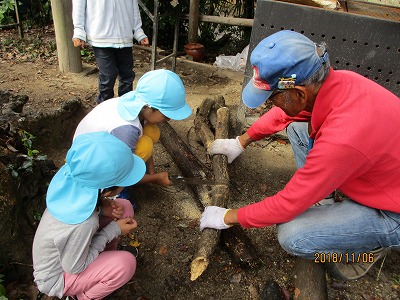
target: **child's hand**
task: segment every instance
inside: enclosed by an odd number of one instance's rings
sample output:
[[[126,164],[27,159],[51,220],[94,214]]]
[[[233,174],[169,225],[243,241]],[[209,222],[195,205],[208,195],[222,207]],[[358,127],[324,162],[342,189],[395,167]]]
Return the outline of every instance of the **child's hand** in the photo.
[[[102,208],[103,216],[109,217],[114,219],[115,220],[119,219],[122,217],[124,210],[124,208],[122,204],[115,201],[111,199],[107,199],[103,198],[102,203]]]
[[[155,183],[161,186],[168,186],[174,184],[170,181],[169,177],[168,172],[164,171],[162,172],[157,173],[153,176],[157,176],[156,177]]]
[[[140,41],[140,45],[146,46],[149,45],[149,41],[147,37],[145,38]]]
[[[85,44],[85,42],[84,41],[77,38],[74,38],[73,41],[73,43],[75,47],[79,47],[83,49]]]
[[[119,225],[119,226],[121,230],[121,234],[124,235],[126,235],[132,232],[137,226],[137,221],[132,218],[123,218],[125,219],[120,219],[115,222]]]

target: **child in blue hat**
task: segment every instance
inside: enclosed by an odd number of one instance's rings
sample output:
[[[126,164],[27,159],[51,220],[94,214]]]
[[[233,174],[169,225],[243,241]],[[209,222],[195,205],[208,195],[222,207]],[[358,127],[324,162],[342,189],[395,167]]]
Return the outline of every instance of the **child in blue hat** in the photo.
[[[35,235],[33,245],[33,257],[34,279],[39,291],[49,296],[75,296],[79,299],[102,299],[129,281],[136,271],[136,258],[128,251],[116,251],[117,239],[121,234],[126,235],[137,227],[132,206],[128,200],[118,199],[114,201],[103,198],[118,194],[123,187],[132,185],[140,181],[145,172],[145,165],[142,159],[132,153],[129,147],[111,134],[104,132],[81,134],[74,141],[66,156],[66,162],[54,176],[48,188],[46,200],[47,207],[43,214]]]
[[[98,105],[84,117],[78,126],[75,133],[74,138],[84,133],[101,131],[108,132],[117,137],[128,145],[136,155],[140,157],[146,162],[147,172],[140,183],[155,183],[162,186],[167,186],[172,184],[168,176],[168,172],[162,172],[156,173],[154,168],[153,153],[153,146],[159,139],[160,135],[160,131],[157,124],[169,120],[182,120],[188,117],[192,114],[192,110],[185,99],[186,97],[185,89],[181,79],[177,74],[171,71],[162,69],[147,72],[140,78],[134,91],[129,92],[121,97],[108,100]]]

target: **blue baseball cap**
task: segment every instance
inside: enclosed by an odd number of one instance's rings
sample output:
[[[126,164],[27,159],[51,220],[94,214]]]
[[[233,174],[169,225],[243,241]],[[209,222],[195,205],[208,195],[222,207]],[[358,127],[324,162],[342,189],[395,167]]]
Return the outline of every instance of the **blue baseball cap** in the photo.
[[[54,217],[62,222],[69,224],[78,224],[88,219],[95,209],[98,198],[99,190],[114,186],[119,186],[123,187],[132,185],[138,182],[144,176],[146,168],[144,161],[139,157],[133,154],[131,150],[127,145],[111,134],[104,132],[97,132],[93,133],[81,134],[74,139],[73,143],[66,156],[66,162],[59,170],[52,179],[48,188],[46,200],[48,210]]]
[[[171,71],[162,69],[147,72],[140,78],[134,91],[127,93],[120,97],[118,105],[118,111],[121,117],[127,121],[131,121],[137,118],[143,106],[148,105],[153,108],[157,109],[168,118],[175,120],[182,120],[188,117],[192,114],[192,110],[185,100],[186,96],[185,90],[182,81],[177,74]]]
[[[250,57],[250,62],[253,68],[253,76],[244,89],[242,93],[242,99],[245,105],[250,108],[256,108],[265,102],[270,96],[275,89],[288,89],[301,84],[312,76],[329,58],[326,52],[320,57],[317,52],[317,47],[315,43],[302,34],[289,30],[282,30],[271,35],[261,41],[253,50]]]

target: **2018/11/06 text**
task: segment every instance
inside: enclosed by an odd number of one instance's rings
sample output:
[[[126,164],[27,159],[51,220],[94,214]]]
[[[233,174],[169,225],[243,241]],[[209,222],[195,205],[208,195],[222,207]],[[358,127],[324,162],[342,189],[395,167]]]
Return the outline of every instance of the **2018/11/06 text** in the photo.
[[[370,252],[352,253],[339,253],[335,252],[329,253],[319,252],[315,252],[314,255],[314,262],[317,263],[373,263],[374,261],[374,253]]]

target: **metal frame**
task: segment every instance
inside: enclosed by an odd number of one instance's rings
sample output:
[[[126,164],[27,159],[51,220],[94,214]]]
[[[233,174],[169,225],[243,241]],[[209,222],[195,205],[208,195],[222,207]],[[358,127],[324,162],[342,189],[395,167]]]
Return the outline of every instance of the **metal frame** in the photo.
[[[14,0],[14,6],[16,17],[16,21],[18,22],[10,24],[0,25],[0,29],[1,28],[18,27],[19,34],[21,38],[23,38],[23,34],[22,23],[20,20],[18,6],[17,0]]]
[[[175,73],[177,56],[178,41],[179,29],[180,15],[180,11],[181,7],[180,4],[175,7],[175,23],[174,32],[173,51],[171,54],[164,57],[158,60],[157,59],[157,46],[158,34],[159,20],[162,16],[159,12],[159,0],[154,0],[154,10],[152,14],[150,11],[141,0],[138,0],[139,5],[143,10],[149,17],[153,23],[153,30],[151,50],[151,70],[155,70],[157,63],[160,63],[168,59],[172,58],[172,63],[171,68]]]

